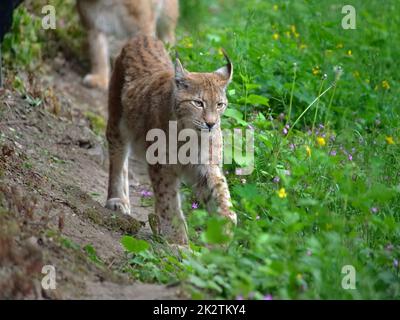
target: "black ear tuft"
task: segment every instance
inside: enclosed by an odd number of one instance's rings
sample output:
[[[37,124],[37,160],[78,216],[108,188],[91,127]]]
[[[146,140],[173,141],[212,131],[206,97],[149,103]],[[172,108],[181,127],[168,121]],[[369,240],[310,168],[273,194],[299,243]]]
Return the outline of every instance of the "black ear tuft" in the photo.
[[[222,47],[221,50],[227,62],[227,63],[224,67],[220,68],[217,70],[215,72],[223,76],[225,80],[229,83],[231,81],[233,73],[233,65],[225,50]]]
[[[185,82],[185,78],[188,72],[186,71],[182,65],[181,61],[180,63],[178,52],[176,52],[175,71],[175,82],[178,88],[186,88],[188,87],[186,83]]]

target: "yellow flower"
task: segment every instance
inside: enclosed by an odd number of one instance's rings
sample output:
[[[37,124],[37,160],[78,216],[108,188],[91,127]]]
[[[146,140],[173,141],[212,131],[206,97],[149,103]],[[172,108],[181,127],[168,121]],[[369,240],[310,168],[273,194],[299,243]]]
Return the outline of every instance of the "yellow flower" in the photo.
[[[287,196],[287,194],[285,188],[281,188],[278,192],[279,199],[280,198],[286,198]]]
[[[317,144],[320,146],[325,146],[326,144],[326,142],[324,138],[322,137],[317,137]]]
[[[306,146],[306,153],[308,157],[311,157],[312,152],[310,147],[308,146]]]
[[[185,38],[184,38],[182,42],[183,42],[184,47],[188,48],[192,48],[193,47],[193,43],[191,38],[187,37]]]
[[[279,38],[279,34],[275,33],[274,32],[273,37],[274,40],[278,40]]]
[[[279,8],[278,5],[275,4],[273,7],[274,12],[275,11],[278,11]]]
[[[299,49],[303,49],[307,48],[307,45],[306,45],[302,43],[302,45],[301,43],[299,47],[301,48]]]
[[[352,56],[352,51],[350,50],[348,50],[347,53],[348,56]]]
[[[286,31],[285,34],[287,38],[290,38],[291,36],[290,32],[288,31]]]
[[[295,32],[294,34],[295,38],[297,38],[301,35],[299,33]]]
[[[320,66],[317,66],[313,68],[312,71],[313,75],[317,75],[321,73],[321,71],[319,67]]]
[[[340,44],[337,44],[336,48],[341,49],[339,48],[343,48],[343,44],[342,43],[338,43]]]
[[[326,224],[326,228],[327,230],[331,230],[332,228],[332,224]]]
[[[383,80],[381,85],[383,86],[381,87],[387,90],[390,89],[390,85],[388,81],[387,80]]]
[[[360,77],[360,73],[358,71],[354,71],[353,74],[353,76],[357,78]]]
[[[296,277],[298,281],[299,279],[299,281],[303,279],[303,278],[302,274],[297,274]]]
[[[385,139],[387,143],[391,145],[394,144],[394,140],[392,136],[387,136]]]

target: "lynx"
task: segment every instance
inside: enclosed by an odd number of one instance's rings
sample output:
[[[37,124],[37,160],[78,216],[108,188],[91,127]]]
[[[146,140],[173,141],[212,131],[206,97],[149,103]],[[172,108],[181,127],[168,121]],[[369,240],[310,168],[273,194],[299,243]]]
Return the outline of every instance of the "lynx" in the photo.
[[[147,164],[148,174],[153,188],[155,199],[155,215],[157,222],[156,232],[162,236],[170,243],[181,245],[187,244],[187,227],[181,208],[179,190],[182,181],[195,188],[198,196],[210,211],[215,208],[218,213],[236,223],[236,215],[231,209],[232,205],[226,180],[221,169],[222,139],[220,124],[220,118],[227,107],[226,89],[232,78],[233,68],[232,64],[226,54],[227,65],[211,73],[198,73],[186,71],[177,57],[175,68],[162,42],[150,36],[139,36],[129,41],[116,60],[110,84],[109,97],[109,116],[106,134],[109,146],[109,155],[110,163],[107,208],[130,214],[128,171],[128,156],[131,151],[145,162],[146,150],[152,143],[145,138],[150,129],[159,128],[168,134],[170,121],[176,121],[177,130],[190,129],[198,135],[205,130],[216,143],[210,144],[212,150],[205,150],[218,155],[212,163],[183,164]]]
[[[89,50],[91,63],[91,72],[84,77],[83,83],[90,87],[98,87],[104,90],[108,88],[110,72],[110,58],[115,57],[120,51],[124,43],[130,38],[138,34],[153,35],[158,37],[163,41],[173,45],[175,41],[175,29],[179,13],[179,5],[178,0],[77,0],[77,7],[82,22],[88,33]]]

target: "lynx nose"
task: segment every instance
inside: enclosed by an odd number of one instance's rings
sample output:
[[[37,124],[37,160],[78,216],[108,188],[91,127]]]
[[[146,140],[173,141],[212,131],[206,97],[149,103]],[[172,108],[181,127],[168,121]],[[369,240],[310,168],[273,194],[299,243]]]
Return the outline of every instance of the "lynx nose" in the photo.
[[[211,129],[215,126],[215,122],[206,122],[207,128],[208,126],[209,131],[211,131]]]

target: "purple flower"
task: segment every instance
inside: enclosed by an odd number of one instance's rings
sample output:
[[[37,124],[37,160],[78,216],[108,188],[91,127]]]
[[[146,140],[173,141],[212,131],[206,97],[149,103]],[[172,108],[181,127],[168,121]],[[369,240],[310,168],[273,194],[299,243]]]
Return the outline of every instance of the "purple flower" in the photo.
[[[323,124],[319,124],[319,128],[322,129],[324,129],[324,125]]]
[[[289,148],[291,148],[289,149],[293,151],[295,149],[295,145],[292,143],[290,143]]]
[[[377,207],[372,207],[371,210],[372,213],[377,213],[379,211]]]
[[[236,298],[236,300],[244,300],[243,296],[242,295],[238,295]]]
[[[330,141],[334,142],[336,139],[335,135],[330,135],[330,138],[329,136]]]
[[[393,262],[394,267],[397,268],[399,267],[399,261],[396,259],[394,259]]]
[[[337,155],[337,151],[336,150],[332,150],[330,153],[331,156],[336,156]]]
[[[291,171],[289,170],[284,170],[283,172],[286,176],[290,176],[291,175]]]
[[[286,127],[284,127],[282,131],[283,135],[287,135],[288,133],[288,131]]]
[[[351,161],[353,161],[353,157],[350,153],[348,156],[348,160]]]
[[[243,169],[241,168],[236,168],[235,170],[235,174],[238,175],[243,175]]]
[[[152,192],[147,190],[142,190],[144,191],[140,191],[142,192],[140,193],[143,198],[151,197],[153,194]]]
[[[273,182],[278,184],[280,182],[280,178],[277,176],[276,175],[273,179]]]
[[[273,300],[273,298],[271,294],[268,294],[264,296],[263,299],[264,300]]]
[[[199,206],[197,202],[193,202],[191,208],[194,209],[198,209]]]

